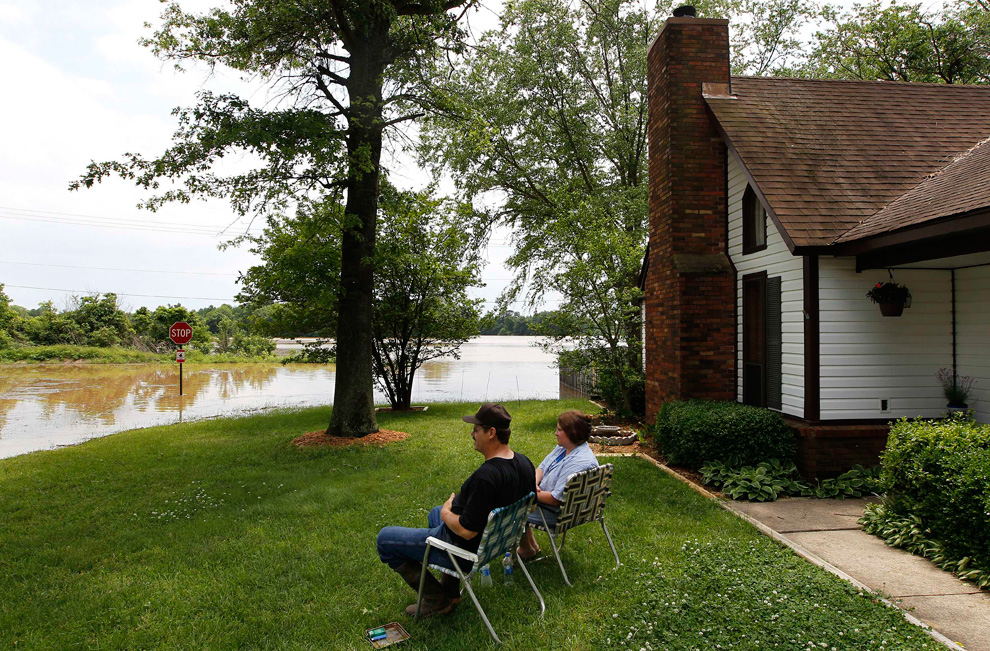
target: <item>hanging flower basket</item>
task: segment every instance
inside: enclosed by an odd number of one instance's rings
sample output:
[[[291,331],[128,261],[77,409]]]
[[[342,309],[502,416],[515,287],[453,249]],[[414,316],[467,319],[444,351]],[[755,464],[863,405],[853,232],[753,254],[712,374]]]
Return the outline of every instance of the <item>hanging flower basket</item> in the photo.
[[[898,317],[902,315],[905,304],[910,301],[911,295],[907,287],[891,281],[892,282],[879,282],[866,293],[867,297],[880,306],[881,314],[886,317]]]
[[[882,315],[886,317],[898,317],[902,315],[904,307],[904,303],[879,303],[880,309]]]

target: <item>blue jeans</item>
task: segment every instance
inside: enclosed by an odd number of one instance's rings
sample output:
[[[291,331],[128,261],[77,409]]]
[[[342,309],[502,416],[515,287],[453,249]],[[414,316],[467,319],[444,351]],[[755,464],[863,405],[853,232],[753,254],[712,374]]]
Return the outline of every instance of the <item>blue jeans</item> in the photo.
[[[527,520],[528,524],[533,525],[543,525],[543,520],[540,515],[541,509],[546,519],[547,524],[552,530],[556,525],[560,508],[542,504],[538,504],[537,509],[528,515]]]
[[[379,531],[377,538],[377,551],[382,562],[388,564],[392,569],[396,569],[404,562],[409,561],[422,562],[425,554],[427,537],[431,536],[446,542],[452,542],[450,531],[440,518],[441,506],[436,506],[428,513],[428,528],[413,528],[393,526],[385,527]],[[431,548],[429,563],[453,570],[453,566],[447,552],[436,548]],[[471,566],[470,562],[458,558],[458,563],[463,571],[467,572]]]

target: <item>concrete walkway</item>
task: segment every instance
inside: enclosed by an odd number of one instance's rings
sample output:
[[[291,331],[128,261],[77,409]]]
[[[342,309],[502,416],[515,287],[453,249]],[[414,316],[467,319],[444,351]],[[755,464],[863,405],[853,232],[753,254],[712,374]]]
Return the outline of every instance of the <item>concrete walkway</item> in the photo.
[[[823,500],[808,498],[789,498],[770,503],[725,502],[726,507],[790,547],[807,559],[862,587],[881,593],[922,623],[934,629],[934,637],[954,648],[962,647],[969,651],[990,651],[990,595],[942,570],[927,560],[885,545],[881,539],[863,532],[857,523],[867,501],[863,499]]]

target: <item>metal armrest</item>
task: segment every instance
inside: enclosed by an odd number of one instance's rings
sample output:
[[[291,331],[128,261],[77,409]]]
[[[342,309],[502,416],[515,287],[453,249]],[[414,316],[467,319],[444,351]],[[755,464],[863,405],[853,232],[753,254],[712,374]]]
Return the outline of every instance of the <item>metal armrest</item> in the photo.
[[[428,545],[444,550],[454,555],[469,561],[476,563],[478,558],[476,554],[465,550],[452,544],[430,536],[427,540]]]

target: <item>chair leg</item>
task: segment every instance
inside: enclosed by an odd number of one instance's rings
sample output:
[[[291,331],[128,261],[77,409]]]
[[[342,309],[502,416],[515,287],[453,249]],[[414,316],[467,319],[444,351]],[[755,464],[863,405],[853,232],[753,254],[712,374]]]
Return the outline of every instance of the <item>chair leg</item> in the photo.
[[[554,535],[553,535],[551,527],[547,524],[545,516],[540,509],[540,515],[550,540],[551,546],[563,577],[567,585],[573,587],[566,573],[559,552]],[[563,535],[566,536],[566,530]]]
[[[520,566],[530,585],[536,594],[539,600],[541,608],[540,616],[542,617],[545,611],[545,603],[543,598],[527,569],[521,557],[517,554],[515,554]]]
[[[426,578],[426,574],[428,571],[428,562],[431,546],[428,542],[424,554],[417,598],[416,607],[415,618],[419,619],[421,605]]]
[[[503,644],[495,632],[485,612],[481,606],[472,588],[470,583],[463,573],[453,555],[448,551],[448,555],[472,601],[488,630],[491,635],[498,644]]]
[[[600,522],[615,558],[616,564],[616,569],[620,568],[620,561],[615,546],[608,530],[604,521],[603,517],[599,520]]]

